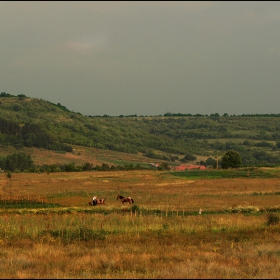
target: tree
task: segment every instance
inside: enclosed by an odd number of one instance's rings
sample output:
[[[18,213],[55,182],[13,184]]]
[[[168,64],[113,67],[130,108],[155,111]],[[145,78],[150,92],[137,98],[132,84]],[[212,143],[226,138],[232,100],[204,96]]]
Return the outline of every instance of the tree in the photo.
[[[168,163],[169,162],[162,162],[158,167],[159,170],[169,170],[170,169]]]
[[[179,161],[184,162],[193,161],[197,159],[198,158],[189,152],[188,151],[185,155],[185,157]]]
[[[241,157],[240,157],[239,153],[233,150],[228,150],[224,155],[221,160],[221,166],[224,170],[225,169],[232,167],[230,168],[235,168],[239,167],[242,163]]]
[[[207,166],[216,166],[216,160],[212,158],[209,157],[206,161],[207,162],[205,162]]]
[[[27,170],[33,167],[34,165],[34,163],[30,155],[28,155],[23,152],[19,152],[19,153],[12,154],[7,156],[5,160],[5,169],[9,171],[14,171],[17,169],[21,171]]]
[[[253,144],[248,140],[247,139],[243,141],[242,145],[249,146],[250,146]]]
[[[93,170],[93,165],[94,164],[90,163],[87,162],[83,164],[82,169],[84,171],[88,171]]]

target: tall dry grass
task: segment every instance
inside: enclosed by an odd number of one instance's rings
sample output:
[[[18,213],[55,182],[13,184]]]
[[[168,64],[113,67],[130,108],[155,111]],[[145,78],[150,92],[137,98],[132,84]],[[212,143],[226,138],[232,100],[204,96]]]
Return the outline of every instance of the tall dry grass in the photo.
[[[7,278],[277,278],[279,274],[279,243],[280,239],[279,230],[279,225],[267,226],[265,215],[249,216],[242,214],[223,214],[195,216],[177,216],[169,217],[132,215],[128,211],[122,214],[115,213],[110,215],[92,214],[52,214],[43,216],[38,214],[6,215],[0,217],[0,229],[1,237],[0,241],[2,261],[0,265],[0,278]]]
[[[0,278],[105,278],[109,279],[126,278],[155,278],[159,279],[200,278],[279,278],[280,234],[280,227],[279,223],[269,225],[267,213],[263,211],[252,213],[227,212],[222,210],[254,207],[266,210],[279,206],[279,181],[274,179],[190,180],[179,179],[160,172],[138,172],[120,172],[40,174],[13,174],[11,182],[0,173],[0,191],[1,199],[22,198],[37,198],[47,203],[59,203],[61,207],[34,209],[7,208],[0,206]],[[106,197],[106,205],[91,207],[86,204],[96,192],[101,197]],[[129,205],[125,206],[115,199],[118,193],[133,196],[136,207]],[[198,216],[198,210],[202,206],[202,214]],[[155,209],[161,210],[157,212],[151,212]]]

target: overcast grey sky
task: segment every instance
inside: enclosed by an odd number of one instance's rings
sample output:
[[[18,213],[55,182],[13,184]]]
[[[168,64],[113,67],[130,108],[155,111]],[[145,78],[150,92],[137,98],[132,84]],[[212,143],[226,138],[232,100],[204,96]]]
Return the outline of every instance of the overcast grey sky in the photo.
[[[280,2],[247,1],[243,2],[208,2],[169,2],[163,1],[149,2],[109,2],[96,1],[29,2],[1,1],[0,6],[0,66],[1,91],[16,95],[20,94],[62,104],[72,111],[87,115],[108,115],[113,116],[137,114],[138,115],[159,115],[169,112],[173,113],[208,114],[216,113],[223,114],[280,113]]]

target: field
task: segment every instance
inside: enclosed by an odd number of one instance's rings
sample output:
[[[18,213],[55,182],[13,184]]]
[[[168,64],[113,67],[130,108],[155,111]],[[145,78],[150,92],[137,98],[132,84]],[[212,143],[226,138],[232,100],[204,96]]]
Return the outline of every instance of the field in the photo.
[[[77,166],[82,165],[87,162],[91,163],[95,166],[98,165],[100,166],[104,163],[110,165],[138,164],[136,163],[147,164],[150,162],[155,162],[155,160],[145,157],[140,154],[136,154],[122,153],[114,151],[98,149],[88,147],[84,147],[78,146],[73,145],[73,152],[61,152],[42,149],[33,147],[31,148],[24,147],[19,150],[13,147],[0,147],[0,155],[5,156],[19,152],[23,152],[31,156],[34,164],[40,166],[46,164],[48,165],[57,164],[73,163]],[[175,164],[179,165],[180,161]]]
[[[159,279],[200,278],[280,278],[280,224],[279,220],[280,202],[280,180],[278,176],[253,176],[253,172],[242,178],[219,178],[192,176],[174,176],[171,172],[155,171],[113,171],[111,172],[80,172],[39,174],[13,173],[10,179],[5,173],[0,173],[0,278],[115,278],[155,278]],[[115,197],[119,194],[132,197],[136,203],[131,205],[122,203]],[[105,199],[105,205],[88,206],[94,194]],[[197,213],[202,209],[201,216]]]

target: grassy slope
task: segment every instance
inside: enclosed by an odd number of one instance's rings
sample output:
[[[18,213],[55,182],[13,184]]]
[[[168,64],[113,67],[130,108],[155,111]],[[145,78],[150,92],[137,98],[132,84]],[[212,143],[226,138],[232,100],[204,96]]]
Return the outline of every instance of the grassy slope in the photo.
[[[36,165],[41,165],[45,164],[49,165],[54,164],[60,164],[75,163],[75,165],[82,165],[87,162],[91,163],[95,166],[97,165],[101,166],[104,162],[110,166],[113,165],[117,166],[118,165],[122,166],[123,165],[132,164],[134,165],[139,163],[142,164],[147,164],[151,163],[162,162],[160,160],[152,159],[144,156],[140,153],[136,154],[123,153],[114,151],[97,149],[93,148],[85,147],[73,146],[75,150],[72,152],[56,152],[54,151],[36,148],[29,148],[25,147],[19,150],[13,147],[0,147],[0,155],[3,156],[7,156],[7,155],[22,151],[26,153],[26,154],[30,154],[32,159]],[[181,162],[177,161],[173,163],[179,165]]]
[[[158,154],[170,156],[175,154],[157,150],[159,145],[175,148],[183,152],[177,155],[180,159],[184,157],[184,151],[189,150],[198,157],[196,162],[218,155],[220,157],[224,154],[225,150],[214,150],[206,143],[221,143],[230,142],[240,145],[245,139],[247,134],[251,136],[264,135],[268,138],[278,133],[278,118],[272,117],[222,117],[217,120],[205,117],[163,117],[159,116],[147,117],[103,118],[84,116],[79,113],[72,112],[65,108],[40,99],[32,98],[20,99],[16,97],[0,97],[0,116],[22,125],[26,122],[43,123],[47,125],[53,135],[58,135],[60,141],[69,140],[83,144],[89,142],[100,145],[127,146],[133,150],[143,144],[143,150],[151,149]],[[30,148],[23,148],[33,159],[36,164],[66,163],[71,162],[78,164],[88,162],[98,166],[104,163],[118,165],[124,163],[138,163],[161,162],[158,160],[144,157],[140,154],[128,154],[99,149],[81,147],[75,147],[74,153],[58,153],[42,149]],[[269,147],[256,147],[252,144],[263,140],[257,138],[250,141],[252,145],[245,148],[252,151],[257,149],[275,155],[279,155],[279,149],[273,149]],[[234,136],[225,139],[213,137],[220,130],[228,130]],[[205,130],[209,135],[203,139],[186,136],[185,133],[198,133]],[[18,150],[2,146],[0,150],[0,154],[5,156]],[[265,140],[273,145],[277,144],[275,140]],[[174,164],[179,165],[180,161],[176,160]],[[198,151],[199,155],[192,151]],[[238,133],[240,137],[235,138]]]

